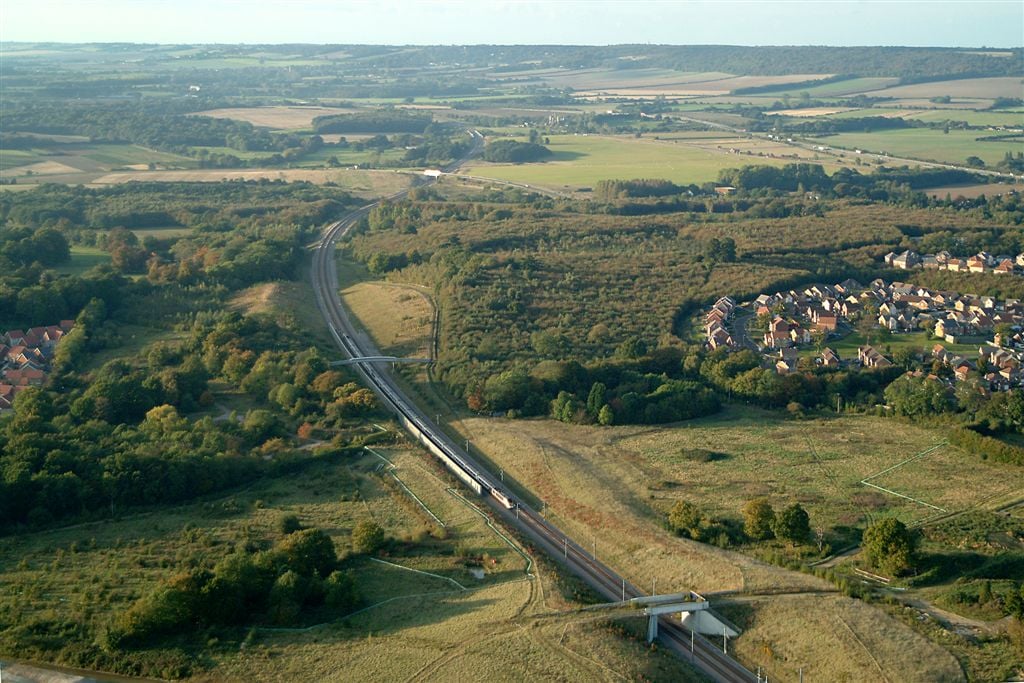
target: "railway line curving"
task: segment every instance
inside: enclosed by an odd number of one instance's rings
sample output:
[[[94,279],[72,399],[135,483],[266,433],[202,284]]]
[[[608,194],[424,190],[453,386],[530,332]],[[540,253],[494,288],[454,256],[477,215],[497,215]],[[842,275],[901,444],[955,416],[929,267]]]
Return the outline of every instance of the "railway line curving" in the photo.
[[[519,530],[540,549],[575,573],[600,594],[612,600],[627,599],[645,594],[597,559],[497,482],[495,478],[461,449],[407,397],[384,370],[371,364],[355,364],[354,368],[387,408],[395,414],[405,429],[434,455],[469,488],[480,496],[510,526]],[[314,252],[312,275],[317,304],[339,349],[350,358],[371,356],[377,353],[357,336],[348,314],[338,296],[337,272],[334,263],[334,245],[379,202],[375,202],[359,208],[327,227]],[[730,683],[755,681],[755,675],[703,637],[691,638],[691,633],[678,622],[665,617],[659,624],[662,641],[716,680]],[[445,171],[453,170],[483,147],[483,137],[474,130],[474,149],[467,157],[450,165]],[[408,191],[402,191],[385,199],[400,199]]]

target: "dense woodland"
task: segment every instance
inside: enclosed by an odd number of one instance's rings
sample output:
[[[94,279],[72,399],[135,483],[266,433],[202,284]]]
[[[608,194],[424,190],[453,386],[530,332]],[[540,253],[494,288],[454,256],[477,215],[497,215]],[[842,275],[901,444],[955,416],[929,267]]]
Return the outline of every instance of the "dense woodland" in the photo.
[[[348,196],[329,187],[276,183],[227,183],[192,186],[125,186],[99,190],[53,186],[2,197],[4,275],[0,284],[0,319],[6,327],[39,325],[70,317],[76,320],[75,330],[58,345],[51,382],[45,388],[24,390],[16,399],[15,416],[0,423],[0,529],[45,525],[60,519],[115,512],[130,506],[185,500],[302,463],[294,449],[296,433],[308,439],[329,426],[333,432],[376,407],[371,393],[328,365],[294,320],[242,315],[223,310],[232,294],[256,282],[298,278],[306,245],[326,220],[349,204]],[[39,253],[58,262],[67,258],[67,243],[98,244],[111,252],[112,262],[78,276],[60,275],[38,259],[25,264],[24,241],[47,247]],[[237,388],[256,402],[248,411],[215,421],[210,381]],[[150,225],[151,221],[193,228],[186,237],[138,240],[125,226]],[[155,337],[132,358],[96,363],[96,353],[115,353],[127,341],[126,330]],[[188,419],[197,411],[207,411],[202,419]]]

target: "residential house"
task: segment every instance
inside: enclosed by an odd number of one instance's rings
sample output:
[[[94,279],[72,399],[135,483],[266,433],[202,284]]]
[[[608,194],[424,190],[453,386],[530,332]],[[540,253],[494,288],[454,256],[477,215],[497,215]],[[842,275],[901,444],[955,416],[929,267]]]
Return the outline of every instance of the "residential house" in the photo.
[[[772,349],[788,346],[792,343],[790,336],[790,331],[792,327],[788,321],[779,316],[776,316],[770,321],[768,329],[763,338],[765,347]]]
[[[835,368],[840,366],[840,359],[837,353],[832,349],[827,347],[823,350],[818,363],[824,367]]]
[[[893,363],[871,346],[863,346],[858,348],[858,360],[865,368],[882,368],[891,367]]]

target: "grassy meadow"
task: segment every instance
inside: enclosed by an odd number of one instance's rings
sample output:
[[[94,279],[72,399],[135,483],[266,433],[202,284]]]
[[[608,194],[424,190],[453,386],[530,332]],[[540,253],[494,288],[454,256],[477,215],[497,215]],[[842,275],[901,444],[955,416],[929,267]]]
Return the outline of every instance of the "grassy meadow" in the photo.
[[[723,136],[717,139],[701,137],[674,138],[670,133],[665,141],[647,137],[591,135],[551,135],[549,147],[554,154],[547,162],[526,164],[490,164],[472,161],[464,167],[467,174],[556,188],[573,187],[591,187],[600,180],[630,178],[663,178],[679,184],[702,183],[716,180],[719,170],[755,163],[779,166],[794,162],[795,158],[781,158],[780,154],[795,155],[801,153],[793,148],[771,145],[761,150],[762,142]],[[836,169],[836,164],[829,162],[825,166],[830,172]]]
[[[835,147],[842,147],[850,150],[859,149],[869,152],[961,165],[965,164],[968,156],[979,156],[986,164],[993,165],[1001,161],[1007,152],[1021,152],[1021,140],[1002,140],[984,141],[986,134],[977,131],[952,129],[946,134],[942,129],[912,128],[910,129],[886,130],[867,133],[841,133],[822,138],[823,144]]]
[[[70,250],[71,254],[71,261],[56,269],[58,272],[73,275],[79,275],[98,265],[109,263],[111,258],[108,253],[97,247],[92,247],[81,245],[72,245]]]

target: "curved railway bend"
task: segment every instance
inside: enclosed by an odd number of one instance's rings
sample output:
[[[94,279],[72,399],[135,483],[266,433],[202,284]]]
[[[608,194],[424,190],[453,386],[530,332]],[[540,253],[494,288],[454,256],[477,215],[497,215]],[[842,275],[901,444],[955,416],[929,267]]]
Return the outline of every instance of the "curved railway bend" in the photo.
[[[645,594],[618,575],[499,484],[495,478],[452,440],[405,395],[386,371],[375,365],[359,363],[354,368],[387,408],[393,412],[412,436],[440,459],[508,525],[518,530],[552,558],[577,575],[600,594],[612,601],[640,596]],[[378,351],[356,334],[338,293],[337,271],[335,265],[335,242],[346,233],[375,206],[375,202],[353,211],[327,227],[314,252],[312,278],[318,306],[328,325],[335,343],[348,358],[379,355]],[[743,683],[756,680],[755,675],[703,637],[692,638],[678,620],[662,618],[658,629],[663,642],[717,681]],[[474,131],[475,145],[471,155],[479,151],[483,143],[482,136]],[[398,199],[406,195],[404,190],[386,199]],[[464,158],[444,170],[452,170],[462,163]]]

